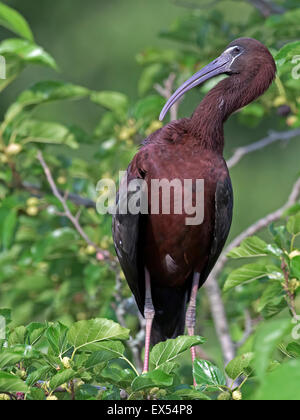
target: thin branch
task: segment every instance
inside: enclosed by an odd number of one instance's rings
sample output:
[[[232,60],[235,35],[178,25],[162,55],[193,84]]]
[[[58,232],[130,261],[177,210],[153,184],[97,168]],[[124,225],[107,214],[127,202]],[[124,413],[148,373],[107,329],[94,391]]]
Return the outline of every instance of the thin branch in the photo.
[[[87,235],[84,231],[79,222],[80,212],[78,212],[75,217],[68,208],[67,200],[70,199],[70,194],[66,193],[62,194],[58,189],[55,183],[50,170],[45,161],[41,152],[39,150],[37,157],[42,166],[48,182],[54,195],[60,202],[65,212],[61,214],[69,219],[77,231],[87,244],[95,248],[95,250],[103,256],[103,258],[109,265],[116,276],[116,283],[115,296],[116,304],[114,307],[118,321],[122,326],[126,326],[125,318],[124,317],[126,313],[125,308],[125,301],[122,297],[122,284],[119,271],[117,268],[116,260],[111,255],[108,251],[100,249]],[[132,352],[136,366],[142,370],[141,359],[141,350],[140,346],[141,340],[133,340],[131,339],[128,344]]]
[[[253,331],[253,322],[249,310],[245,310],[245,329],[243,337],[240,341],[235,344],[235,348],[238,349],[243,346],[251,335]]]
[[[204,286],[210,304],[210,308],[216,331],[222,350],[224,361],[226,365],[235,358],[235,347],[230,335],[229,326],[220,287],[217,280],[217,276],[211,275],[207,281]]]
[[[220,2],[220,0],[216,0],[208,1],[207,3],[203,4],[199,4],[192,2],[188,2],[185,0],[173,0],[173,4],[176,6],[181,7],[188,9],[197,10],[207,9],[211,8]]]
[[[126,310],[127,300],[123,298],[122,293],[122,283],[119,273],[116,276],[116,282],[115,293],[114,295],[116,303],[112,304],[114,311],[115,309],[116,316],[120,325],[126,328],[125,316],[127,311]],[[136,367],[138,371],[142,372],[143,366],[141,355],[142,348],[144,343],[144,333],[140,334],[137,334],[137,336],[134,340],[131,336],[129,342],[128,340],[128,345],[132,353],[133,359]]]
[[[297,319],[297,315],[295,303],[295,292],[292,292],[290,288],[289,282],[289,278],[290,274],[289,271],[288,266],[283,257],[281,260],[282,261],[281,268],[283,272],[285,281],[284,284],[284,289],[286,293],[286,300],[289,308],[292,314],[294,319]]]
[[[300,195],[300,177],[296,182],[293,187],[290,195],[286,204],[277,210],[273,212],[262,218],[249,227],[234,239],[226,248],[223,252],[216,265],[212,273],[214,277],[218,276],[224,267],[228,260],[227,256],[229,252],[240,245],[242,241],[249,237],[254,235],[258,232],[265,228],[272,223],[279,220],[290,207],[297,203],[299,199]]]
[[[216,330],[222,349],[225,363],[229,363],[235,356],[235,346],[230,336],[229,326],[220,288],[217,279],[226,264],[228,260],[227,256],[230,251],[241,244],[242,241],[248,237],[267,227],[271,223],[280,219],[283,215],[292,205],[296,203],[300,195],[300,177],[294,185],[294,186],[287,202],[283,207],[261,219],[249,227],[232,241],[223,252],[204,286],[206,290]],[[228,166],[232,167],[238,163],[244,155],[263,148],[275,141],[275,136],[273,132],[272,142],[269,137],[251,145],[243,149],[243,152],[236,153],[228,162]],[[291,137],[286,133],[277,133],[276,139],[289,139],[296,135],[296,130],[293,130]]]
[[[270,0],[247,0],[250,4],[254,6],[261,14],[264,18],[266,18],[274,14],[282,14],[286,11],[285,10],[284,8],[276,4]]]
[[[96,209],[96,204],[93,200],[87,199],[72,193],[68,193],[68,201],[70,201],[75,204],[75,205],[80,206],[87,208],[92,208]],[[25,190],[38,197],[38,198],[42,198],[46,193],[46,192],[42,190],[39,186],[33,185],[26,182],[23,182],[17,187]],[[58,189],[58,192],[63,196],[64,192]]]
[[[244,156],[254,152],[262,149],[278,141],[282,141],[286,142],[296,137],[300,136],[300,129],[291,130],[282,132],[272,132],[265,138],[261,140],[243,147],[239,147],[234,153],[233,155],[227,162],[228,167],[231,168],[235,166]]]
[[[210,275],[208,280],[205,285],[210,305],[218,336],[222,347],[225,363],[227,363],[235,357],[235,347],[230,337],[228,323],[219,285],[218,284],[217,279],[226,264],[228,260],[227,256],[230,251],[240,245],[243,240],[265,228],[271,223],[280,219],[289,208],[297,202],[300,196],[300,177],[293,187],[292,191],[286,204],[276,211],[259,220],[248,228],[237,237],[226,247]]]
[[[164,81],[164,86],[159,85],[161,84],[156,84],[155,83],[154,88],[161,96],[167,100],[171,97],[173,92],[174,84],[176,77],[175,73],[171,73],[168,78]],[[171,121],[173,121],[177,120],[178,116],[178,112],[180,104],[183,98],[182,98],[176,102],[172,107],[170,110],[170,117]]]
[[[39,150],[37,157],[39,161],[42,166],[48,182],[54,195],[60,202],[64,210],[64,216],[68,218],[74,227],[87,244],[95,248],[96,252],[102,254],[105,260],[111,264],[113,263],[111,254],[107,251],[100,248],[92,241],[84,231],[79,222],[78,218],[72,214],[70,210],[66,201],[67,197],[63,197],[59,191],[52,176],[51,172],[45,161],[41,152]]]

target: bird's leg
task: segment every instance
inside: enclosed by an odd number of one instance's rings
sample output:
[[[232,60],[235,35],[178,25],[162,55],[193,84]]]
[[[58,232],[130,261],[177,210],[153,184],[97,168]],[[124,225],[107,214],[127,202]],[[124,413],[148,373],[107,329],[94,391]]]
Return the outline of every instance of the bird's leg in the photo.
[[[200,275],[199,273],[195,273],[194,275],[191,296],[186,316],[186,324],[189,336],[193,336],[195,334],[196,314],[196,305],[197,295],[199,287]],[[196,358],[196,351],[195,347],[191,348],[192,363],[194,364],[194,362]],[[194,379],[194,386],[196,386],[196,383]]]
[[[144,369],[144,373],[145,373],[149,371],[149,359],[150,345],[151,333],[153,321],[155,315],[155,311],[152,300],[151,287],[151,282],[150,275],[147,269],[145,269],[145,305],[144,314],[146,321],[146,327],[145,350]]]

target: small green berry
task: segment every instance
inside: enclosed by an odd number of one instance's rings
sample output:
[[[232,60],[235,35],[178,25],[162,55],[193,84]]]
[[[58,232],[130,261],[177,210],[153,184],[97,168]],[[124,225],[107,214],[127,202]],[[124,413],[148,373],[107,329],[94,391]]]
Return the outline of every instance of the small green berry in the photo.
[[[231,396],[232,397],[230,393],[231,392],[225,392],[221,393],[218,397],[219,402],[220,401],[225,400],[231,400]]]
[[[243,397],[241,391],[237,390],[233,392],[232,396],[233,400],[239,401],[242,400]]]

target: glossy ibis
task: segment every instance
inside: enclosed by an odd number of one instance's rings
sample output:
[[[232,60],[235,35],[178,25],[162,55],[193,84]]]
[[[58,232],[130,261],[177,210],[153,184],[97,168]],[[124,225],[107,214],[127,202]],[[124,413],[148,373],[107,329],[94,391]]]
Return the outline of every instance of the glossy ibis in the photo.
[[[128,283],[135,297],[140,311],[146,318],[145,362],[144,367],[145,373],[149,368],[150,338],[153,344],[183,334],[186,325],[190,335],[194,334],[196,315],[196,298],[198,289],[203,285],[215,264],[225,244],[232,221],[233,197],[232,187],[228,169],[223,157],[224,140],[223,125],[230,115],[253,101],[266,91],[274,79],[276,72],[276,66],[271,54],[265,46],[256,40],[248,38],[241,38],[232,42],[218,58],[198,72],[180,87],[166,104],[160,116],[161,121],[176,101],[189,90],[218,75],[225,74],[229,76],[217,84],[202,101],[191,117],[172,122],[148,137],[128,167],[126,183],[137,179],[145,181],[151,191],[152,180],[204,180],[204,221],[197,225],[186,225],[187,213],[177,214],[173,211],[168,214],[152,214],[150,201],[148,214],[121,214],[118,210],[113,221],[113,233],[117,254]],[[122,200],[120,194],[117,201],[119,207]],[[195,359],[195,349],[192,349],[192,358]]]

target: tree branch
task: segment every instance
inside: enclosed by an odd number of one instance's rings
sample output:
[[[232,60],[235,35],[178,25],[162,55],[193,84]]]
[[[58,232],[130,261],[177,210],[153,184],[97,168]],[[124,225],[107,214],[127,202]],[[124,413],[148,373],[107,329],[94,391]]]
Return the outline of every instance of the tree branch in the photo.
[[[300,136],[300,129],[291,130],[282,132],[270,132],[268,136],[261,140],[243,147],[239,147],[234,153],[233,155],[227,162],[228,167],[231,168],[233,167],[246,155],[262,149],[278,141],[282,141],[286,142],[296,137]]]
[[[275,4],[270,0],[247,0],[250,4],[256,8],[264,18],[266,18],[274,14],[281,14],[285,13],[285,9],[279,5]]]
[[[75,204],[75,205],[80,206],[87,208],[87,209],[92,208],[96,209],[96,203],[92,200],[88,199],[72,193],[68,193],[68,200]],[[23,182],[17,187],[27,191],[39,198],[41,198],[47,193],[41,189],[41,187],[25,182]],[[59,192],[62,197],[64,193],[64,192],[58,189],[58,193]]]
[[[242,241],[249,237],[254,235],[258,232],[265,228],[272,223],[279,220],[290,207],[297,203],[300,196],[300,177],[296,182],[293,187],[290,195],[286,204],[277,210],[273,212],[262,218],[249,227],[235,238],[226,248],[223,252],[216,265],[213,271],[213,276],[216,277],[218,276],[224,267],[228,260],[227,256],[229,252],[240,245]]]
[[[280,219],[289,208],[297,202],[300,196],[300,177],[293,187],[292,191],[286,204],[279,209],[259,220],[248,228],[232,241],[225,249],[211,273],[205,286],[210,303],[211,309],[217,332],[223,351],[225,362],[226,364],[235,357],[235,347],[229,335],[229,330],[224,305],[222,300],[221,293],[217,280],[218,277],[228,260],[227,256],[230,251],[240,245],[243,240],[265,228],[271,223]]]
[[[82,238],[84,239],[87,244],[93,246],[98,253],[100,253],[103,258],[109,265],[111,269],[115,274],[116,278],[115,299],[116,303],[114,307],[119,324],[126,328],[125,316],[126,312],[125,307],[126,301],[122,297],[122,283],[116,259],[107,251],[100,248],[92,241],[90,239],[84,231],[79,222],[80,212],[75,216],[72,214],[68,206],[67,201],[71,197],[67,194],[63,195],[58,189],[55,183],[50,170],[45,161],[41,152],[39,150],[37,157],[42,166],[48,182],[55,197],[59,200],[63,207],[64,211],[61,215],[68,218]],[[131,350],[136,365],[138,369],[142,370],[141,355],[141,344],[144,338],[139,336],[135,340],[131,339],[128,343]],[[79,200],[77,196],[75,200]]]
[[[161,96],[167,100],[172,96],[174,84],[176,77],[175,73],[171,73],[168,78],[164,81],[164,86],[159,85],[161,84],[156,84],[155,83],[154,88]],[[170,110],[170,117],[171,121],[173,121],[177,120],[178,116],[178,112],[180,104],[183,98],[180,98],[172,107]]]
[[[67,201],[67,196],[63,197],[59,191],[52,176],[51,172],[45,161],[41,152],[39,150],[37,157],[41,165],[42,166],[48,182],[54,195],[60,202],[64,210],[63,215],[68,218],[74,227],[87,244],[95,248],[96,252],[103,255],[103,259],[109,263],[112,268],[113,258],[109,252],[98,247],[88,236],[84,231],[79,222],[78,217],[73,215],[68,206]],[[114,261],[113,267],[115,267],[115,263]]]

